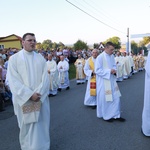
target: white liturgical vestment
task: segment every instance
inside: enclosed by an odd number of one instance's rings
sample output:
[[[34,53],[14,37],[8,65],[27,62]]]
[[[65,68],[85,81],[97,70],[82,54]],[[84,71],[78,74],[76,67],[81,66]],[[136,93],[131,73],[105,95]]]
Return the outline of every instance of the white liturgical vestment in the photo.
[[[50,83],[49,90],[49,94],[56,95],[57,94],[57,90],[59,85],[58,73],[57,66],[56,62],[53,60],[50,61],[49,59],[46,63],[47,63],[48,70],[50,71],[50,74],[47,75],[49,75]]]
[[[118,94],[118,87],[116,87],[117,83],[116,82],[116,76],[112,74],[111,73],[111,69],[115,69],[116,71],[116,64],[113,55],[108,55],[105,51],[99,55],[96,59],[95,67],[96,79],[96,87],[97,99],[96,97],[97,103],[97,117],[99,118],[103,118],[104,120],[108,120],[112,118],[120,118],[120,94]],[[110,82],[110,84],[111,92],[109,89],[109,92],[106,92],[105,80]],[[109,101],[107,101],[107,94],[111,94],[112,99]],[[105,65],[106,63],[108,65]],[[105,64],[104,63],[105,61]]]
[[[59,83],[59,88],[63,88],[62,89],[66,88],[70,85],[69,78],[69,72],[68,74],[69,67],[69,63],[65,60],[61,61],[60,61],[57,66],[59,74],[59,79],[60,85]],[[61,67],[63,68],[60,68]]]
[[[20,134],[19,138],[21,147],[22,150],[49,150],[50,148],[50,137],[49,133],[50,123],[50,106],[48,97],[49,87],[49,80],[47,71],[47,67],[45,59],[39,54],[34,52],[29,52],[23,49],[17,53],[10,57],[8,67],[8,72],[7,76],[10,88],[13,96],[13,100],[14,110],[17,117],[18,123],[20,130]],[[36,108],[34,105],[30,105],[33,101],[30,100],[30,98],[33,94],[34,93],[39,93],[41,94],[40,105],[36,104],[37,106]],[[29,108],[27,109],[22,110],[24,109],[23,108]]]
[[[96,96],[91,96],[90,93],[90,82],[92,75],[91,77],[93,70],[91,70],[89,63],[89,59],[93,58],[92,59],[93,63],[95,64],[96,61],[97,60],[92,57],[90,57],[86,62],[84,68],[84,72],[87,77],[88,77],[88,81],[85,95],[84,101],[84,105],[90,106],[94,106],[97,105],[96,100]]]
[[[144,104],[142,116],[142,128],[143,132],[146,136],[150,136],[150,50],[148,53],[147,61],[145,67],[145,83],[144,98]]]

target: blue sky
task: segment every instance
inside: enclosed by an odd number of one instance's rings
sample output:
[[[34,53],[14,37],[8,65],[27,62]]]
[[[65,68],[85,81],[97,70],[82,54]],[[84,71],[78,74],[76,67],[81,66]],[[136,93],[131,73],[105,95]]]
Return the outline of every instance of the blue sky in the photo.
[[[1,14],[0,37],[9,36],[7,35],[15,34],[22,37],[23,34],[27,32],[31,32],[35,33],[38,42],[43,42],[43,40],[49,39],[53,42],[62,42],[65,44],[73,44],[79,39],[80,39],[88,44],[98,43],[107,39],[111,37],[116,36],[120,37],[122,43],[126,42],[127,29],[129,26],[130,34],[137,34],[150,33],[150,18],[149,20],[150,12],[150,0],[67,0],[69,1],[92,16],[96,18],[95,19],[84,13],[69,3],[65,0],[24,0],[26,1],[18,0],[1,0],[1,4],[0,13]],[[103,24],[109,25],[107,26]]]

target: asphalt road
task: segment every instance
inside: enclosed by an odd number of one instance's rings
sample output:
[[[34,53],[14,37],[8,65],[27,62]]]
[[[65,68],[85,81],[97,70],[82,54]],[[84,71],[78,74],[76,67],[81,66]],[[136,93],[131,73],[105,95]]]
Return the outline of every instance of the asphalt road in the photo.
[[[86,88],[86,84],[76,85],[75,79],[70,82],[70,90],[63,90],[55,97],[50,97],[51,107],[51,126],[50,130],[51,140],[51,150],[150,150],[150,138],[144,137],[141,133],[141,119],[143,106],[144,88],[144,79],[145,75],[144,71],[138,73],[134,75],[129,79],[118,83],[122,94],[121,103],[122,117],[126,118],[126,122],[117,122],[109,123],[97,118],[96,116],[96,112],[97,111],[83,105],[84,96]],[[13,106],[7,106],[5,112],[0,112],[0,150],[20,150],[20,147],[18,139],[19,130],[17,124],[16,118],[13,114]]]

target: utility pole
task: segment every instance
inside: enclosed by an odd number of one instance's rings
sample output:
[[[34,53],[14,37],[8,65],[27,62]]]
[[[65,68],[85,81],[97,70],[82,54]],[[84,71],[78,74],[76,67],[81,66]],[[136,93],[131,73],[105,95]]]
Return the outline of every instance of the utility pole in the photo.
[[[127,28],[127,41],[126,48],[126,52],[129,53],[129,28]]]

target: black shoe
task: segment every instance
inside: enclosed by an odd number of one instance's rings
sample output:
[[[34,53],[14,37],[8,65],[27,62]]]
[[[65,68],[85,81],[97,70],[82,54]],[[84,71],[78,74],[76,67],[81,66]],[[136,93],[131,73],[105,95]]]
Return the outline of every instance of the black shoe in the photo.
[[[61,91],[61,88],[56,89],[59,91]]]
[[[93,109],[96,109],[96,106],[89,106]]]
[[[121,118],[118,118],[114,119],[114,120],[122,122],[125,122],[126,120],[126,119],[119,117]]]
[[[80,83],[77,83],[78,86]]]
[[[49,94],[48,97],[53,97],[57,95]]]
[[[84,82],[81,83],[84,84]]]
[[[66,89],[67,90],[69,90],[70,89],[69,85]]]
[[[103,121],[111,122],[115,121],[114,120],[112,117],[111,119],[105,120]]]
[[[48,97],[51,97],[51,94],[49,94]]]

